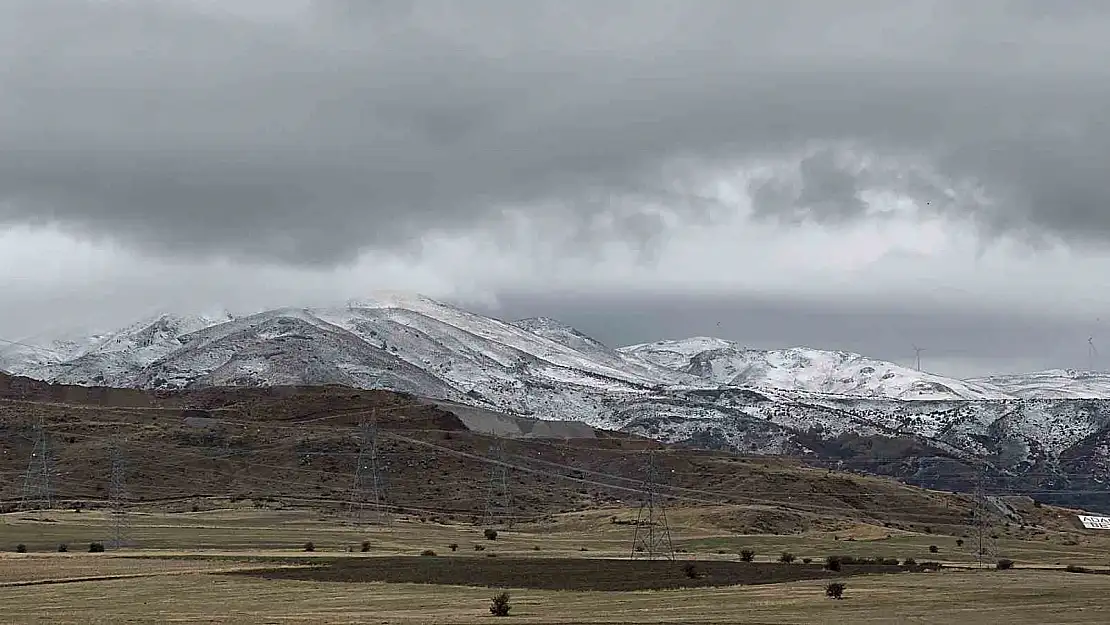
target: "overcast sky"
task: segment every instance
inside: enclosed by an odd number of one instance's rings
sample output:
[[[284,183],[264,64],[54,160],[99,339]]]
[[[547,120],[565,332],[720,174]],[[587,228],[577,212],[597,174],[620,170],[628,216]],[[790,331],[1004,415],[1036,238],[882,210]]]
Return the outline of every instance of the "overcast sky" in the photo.
[[[952,376],[1088,365],[1087,338],[1104,343],[1110,363],[1110,234],[1110,4],[1099,0],[763,0],[408,0],[4,0],[0,16],[0,337],[29,337],[80,327],[113,327],[160,309],[253,311],[262,307],[340,302],[381,288],[417,291],[506,317],[542,314],[561,318],[611,344],[717,334],[756,347],[808,346],[851,350],[908,364],[921,345],[925,368]]]

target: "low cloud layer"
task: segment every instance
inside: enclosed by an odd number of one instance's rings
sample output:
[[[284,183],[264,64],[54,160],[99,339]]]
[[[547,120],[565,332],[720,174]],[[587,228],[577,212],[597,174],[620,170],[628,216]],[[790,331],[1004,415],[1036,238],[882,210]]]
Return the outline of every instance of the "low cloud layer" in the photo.
[[[1110,189],[1104,171],[1110,159],[1110,65],[1110,5],[1100,2],[846,0],[838,3],[629,0],[556,0],[260,2],[13,0],[0,6],[0,118],[0,224],[54,224],[83,236],[112,238],[155,254],[227,256],[317,266],[351,261],[366,249],[418,254],[422,241],[437,234],[508,229],[515,223],[556,224],[569,254],[617,239],[648,251],[665,239],[666,219],[709,219],[721,199],[702,193],[714,176],[745,175],[755,217],[772,221],[841,223],[881,214],[890,197],[910,197],[920,213],[970,217],[982,233],[1057,237],[1100,245],[1110,239]]]

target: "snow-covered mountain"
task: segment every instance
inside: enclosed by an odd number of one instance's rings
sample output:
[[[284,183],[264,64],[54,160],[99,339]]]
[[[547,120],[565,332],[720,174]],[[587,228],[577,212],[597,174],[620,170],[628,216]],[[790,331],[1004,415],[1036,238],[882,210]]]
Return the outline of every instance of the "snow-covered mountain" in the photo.
[[[1029,373],[998,375],[968,380],[968,383],[987,385],[1000,389],[1013,396],[1021,398],[1064,399],[1110,398],[1110,372],[1079,371],[1070,369],[1057,369]]]
[[[1013,397],[991,384],[962,381],[913,370],[891,363],[868,358],[854,353],[838,351],[825,351],[800,347],[778,350],[754,350],[726,340],[708,337],[696,337],[683,340],[658,342],[625,347],[618,350],[623,354],[635,356],[654,363],[724,385],[768,388],[884,398],[926,400],[955,399],[1008,399]]]
[[[1110,478],[1110,400],[1073,398],[1108,395],[1110,376],[1085,376],[1067,371],[960,381],[849,353],[810,349],[752,350],[725,340],[705,337],[643,344],[614,349],[557,320],[539,317],[508,323],[419,296],[393,293],[329,308],[283,308],[250,315],[160,315],[96,337],[51,342],[38,349],[25,344],[0,346],[0,369],[59,383],[164,389],[210,386],[257,386],[295,384],[340,384],[364,388],[385,388],[534,418],[583,421],[593,426],[645,434],[661,440],[765,454],[796,454],[857,464],[865,470],[890,473],[921,484],[952,487],[936,478],[935,466],[953,462],[969,465],[985,458],[1014,475],[1065,477],[1074,471]]]

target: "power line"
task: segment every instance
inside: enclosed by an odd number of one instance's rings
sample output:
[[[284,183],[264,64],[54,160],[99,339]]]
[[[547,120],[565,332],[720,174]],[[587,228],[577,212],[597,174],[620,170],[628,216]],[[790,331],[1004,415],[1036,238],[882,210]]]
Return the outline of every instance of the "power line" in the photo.
[[[488,481],[486,503],[482,521],[483,525],[488,528],[504,525],[512,528],[513,518],[513,511],[512,494],[509,487],[508,470],[509,465],[505,462],[505,453],[502,440],[496,436],[490,447],[489,456],[492,461],[488,474]]]
[[[674,551],[663,501],[658,495],[657,490],[658,477],[655,452],[650,449],[647,454],[646,478],[644,482],[644,498],[635,521],[633,543],[631,558],[636,559],[641,557],[651,560],[661,557],[668,560],[674,560]]]
[[[51,509],[53,505],[53,491],[52,486],[53,468],[48,446],[47,436],[43,417],[39,416],[33,427],[34,435],[34,442],[24,481],[21,500],[19,510],[44,509]]]

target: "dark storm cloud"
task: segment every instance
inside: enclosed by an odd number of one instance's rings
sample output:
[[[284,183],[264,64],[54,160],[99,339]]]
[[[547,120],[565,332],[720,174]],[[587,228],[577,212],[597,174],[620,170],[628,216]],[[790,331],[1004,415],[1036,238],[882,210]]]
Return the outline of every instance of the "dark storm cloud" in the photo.
[[[944,176],[983,188],[996,203],[984,206],[948,199],[931,205],[938,211],[974,211],[978,221],[993,230],[1031,230],[1096,241],[1110,236],[1110,193],[1103,168],[1110,159],[1110,65],[1110,4],[1100,2],[910,1],[774,2],[627,0],[319,1],[296,20],[250,19],[176,3],[13,0],[0,7],[0,222],[56,222],[72,229],[115,236],[160,252],[223,253],[305,263],[337,263],[368,247],[410,249],[423,233],[489,227],[501,222],[504,209],[534,210],[602,237],[658,242],[662,224],[629,208],[629,199],[647,198],[703,217],[703,202],[675,200],[677,178],[763,155],[778,155],[819,142],[872,154],[917,157]],[[870,187],[912,189],[943,200],[946,184],[878,167],[845,168],[829,154],[804,163],[794,187],[775,180],[754,188],[760,216],[844,220],[864,213],[860,192]]]

